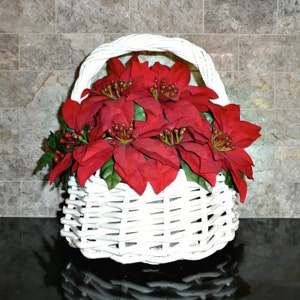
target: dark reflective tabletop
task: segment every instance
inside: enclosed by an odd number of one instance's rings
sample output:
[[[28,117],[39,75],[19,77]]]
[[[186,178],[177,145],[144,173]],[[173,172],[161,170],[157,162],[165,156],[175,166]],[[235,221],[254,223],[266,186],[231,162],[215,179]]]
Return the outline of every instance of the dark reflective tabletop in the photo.
[[[161,265],[135,264],[123,265],[108,259],[89,260],[83,257],[79,251],[68,246],[66,241],[58,236],[61,226],[58,219],[1,218],[0,231],[0,300],[13,299],[102,299],[106,300],[115,299],[242,299],[266,300],[270,299],[300,300],[300,219],[241,219],[239,228],[235,240],[213,255],[200,261],[181,261]]]

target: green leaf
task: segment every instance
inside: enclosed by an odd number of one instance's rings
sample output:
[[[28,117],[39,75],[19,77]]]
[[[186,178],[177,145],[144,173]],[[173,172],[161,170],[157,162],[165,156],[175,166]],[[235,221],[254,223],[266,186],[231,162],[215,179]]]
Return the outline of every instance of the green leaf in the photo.
[[[204,118],[211,124],[209,125],[212,125],[214,120],[212,115],[209,113],[203,112],[201,113]]]
[[[111,157],[102,167],[100,171],[100,177],[101,177],[105,180],[107,184],[109,189],[113,189],[121,180],[120,176],[115,172],[114,167],[114,161]]]
[[[50,134],[48,138],[48,144],[49,148],[55,150],[57,146],[57,137],[55,133],[51,132],[50,133]]]
[[[229,186],[231,188],[235,188],[235,187],[232,177],[230,173],[225,171],[226,170],[222,170],[222,173],[225,177],[225,184]]]
[[[66,122],[63,121],[61,125],[62,136],[63,135],[66,133],[68,127],[66,123]]]
[[[133,118],[134,120],[145,121],[146,119],[145,113],[143,108],[139,105],[135,103],[134,106],[134,116]]]
[[[61,174],[63,179],[61,183],[62,183],[62,188],[67,191],[70,177],[71,175],[71,167],[70,167],[62,174]],[[58,182],[58,186],[60,183],[61,182]]]
[[[55,153],[51,152],[47,152],[43,154],[38,165],[36,169],[36,171],[40,171],[41,170],[48,165],[51,164],[53,159],[56,155]]]
[[[181,166],[185,173],[186,177],[188,181],[196,182],[198,184],[202,187],[209,192],[211,192],[212,189],[211,186],[204,178],[193,172],[187,163],[181,159],[180,162],[181,162]]]

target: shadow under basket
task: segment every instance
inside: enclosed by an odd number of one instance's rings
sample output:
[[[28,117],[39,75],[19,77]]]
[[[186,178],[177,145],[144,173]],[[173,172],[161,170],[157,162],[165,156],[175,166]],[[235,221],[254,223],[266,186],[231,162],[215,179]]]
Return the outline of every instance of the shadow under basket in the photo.
[[[122,183],[118,184],[113,190],[108,190],[105,181],[96,174],[89,179],[84,188],[78,186],[74,177],[69,180],[69,196],[63,209],[64,216],[61,220],[63,227],[60,234],[65,237],[71,246],[79,248],[86,258],[110,258],[123,264],[140,262],[152,264],[161,264],[183,259],[190,260],[198,260],[204,258],[225,247],[227,243],[233,239],[239,224],[237,194],[225,184],[223,175],[218,175],[217,183],[210,194],[196,183],[186,180],[184,173],[181,169],[174,182],[157,196],[149,184],[141,197],[127,185]]]
[[[162,192],[156,195],[149,184],[141,197],[126,184],[120,182],[113,190],[108,190],[106,182],[100,178],[98,174],[93,175],[86,183],[85,187],[79,187],[74,177],[70,179],[68,192],[69,196],[63,209],[64,216],[61,220],[63,227],[60,235],[65,236],[71,246],[79,248],[86,258],[110,258],[123,264],[140,262],[152,264],[168,263],[178,260],[197,260],[207,257],[223,247],[234,238],[239,223],[238,218],[238,194],[226,185],[222,175],[217,175],[217,183],[210,194],[196,183],[187,180],[184,171],[180,170],[176,179]],[[221,105],[229,104],[223,83],[218,74],[209,55],[201,48],[181,38],[171,38],[148,34],[137,34],[123,37],[111,43],[101,45],[92,52],[83,63],[71,94],[71,99],[80,102],[83,89],[90,88],[109,58],[123,56],[134,52],[159,53],[153,59],[157,59],[165,53],[169,53],[192,64],[207,86],[215,91],[219,97],[215,102]]]

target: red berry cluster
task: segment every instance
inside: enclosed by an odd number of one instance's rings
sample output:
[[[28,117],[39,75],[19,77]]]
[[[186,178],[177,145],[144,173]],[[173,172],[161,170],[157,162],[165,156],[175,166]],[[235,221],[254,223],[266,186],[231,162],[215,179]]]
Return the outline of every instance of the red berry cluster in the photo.
[[[57,149],[55,151],[56,156],[54,157],[53,161],[56,163],[60,162],[61,160],[69,150],[72,150],[78,141],[79,139],[79,135],[74,132],[72,133],[67,132],[59,139],[59,143],[63,145],[63,146],[60,148],[65,150],[63,152]]]
[[[134,128],[132,122],[129,127],[124,123],[117,123],[115,121],[111,128],[107,131],[110,136],[115,139],[114,142],[115,144],[119,143],[126,144],[136,139],[137,137],[134,133]]]

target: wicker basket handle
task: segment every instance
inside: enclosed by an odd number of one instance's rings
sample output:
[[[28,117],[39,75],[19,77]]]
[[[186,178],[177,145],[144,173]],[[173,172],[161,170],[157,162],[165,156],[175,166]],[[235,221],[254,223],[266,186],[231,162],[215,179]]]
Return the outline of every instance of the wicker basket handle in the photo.
[[[81,96],[82,91],[92,85],[95,77],[106,62],[111,58],[137,51],[166,52],[170,52],[191,63],[198,69],[206,85],[214,90],[219,96],[218,100],[213,102],[223,105],[228,104],[228,98],[222,81],[217,71],[216,71],[212,60],[205,50],[184,39],[180,38],[163,37],[159,35],[143,34],[134,34],[132,35],[124,36],[110,43],[103,44],[94,49],[81,66],[78,78],[75,83],[72,93],[71,98],[79,102],[82,101]]]

